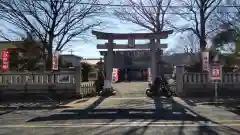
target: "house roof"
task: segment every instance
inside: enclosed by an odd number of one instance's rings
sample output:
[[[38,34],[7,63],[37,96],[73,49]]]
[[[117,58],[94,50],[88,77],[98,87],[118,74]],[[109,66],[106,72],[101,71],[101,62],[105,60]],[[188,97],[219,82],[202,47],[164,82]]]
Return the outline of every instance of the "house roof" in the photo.
[[[82,58],[82,57],[74,55],[70,55],[66,54],[67,55],[60,55],[61,59],[66,62],[71,63],[72,63],[73,66],[78,66],[79,65]]]
[[[24,49],[23,45],[24,41],[0,41],[0,51],[5,50],[3,49],[8,49],[15,48]],[[38,46],[41,46],[41,43],[39,42],[38,41],[36,45]]]
[[[199,57],[198,53],[194,54],[186,53],[177,53],[172,55],[166,56],[162,56],[162,59],[165,64],[178,65],[184,64],[185,65],[190,65],[200,61],[200,57]],[[150,58],[149,57],[145,55],[140,55],[142,56],[138,56],[134,57],[134,60],[136,60],[149,61]],[[107,52],[105,51],[100,51],[101,56],[104,52]]]
[[[92,65],[96,65],[99,61],[100,63],[100,59],[85,59],[81,60],[81,63],[85,63],[84,62]],[[101,61],[104,62],[104,60]]]
[[[178,54],[174,54],[169,56],[164,56],[163,55],[162,60],[170,64],[175,65],[179,65],[184,64],[189,65],[194,63],[200,61],[200,59],[198,55],[198,54],[181,53],[176,53]]]
[[[0,51],[1,51],[5,49],[18,48],[20,48],[20,43],[21,45],[22,41],[0,41]]]

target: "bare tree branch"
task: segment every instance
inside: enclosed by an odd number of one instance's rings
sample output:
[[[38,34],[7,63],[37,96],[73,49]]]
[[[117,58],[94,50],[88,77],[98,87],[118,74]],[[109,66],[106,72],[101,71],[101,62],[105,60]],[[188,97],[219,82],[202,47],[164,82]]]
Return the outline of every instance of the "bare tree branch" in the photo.
[[[52,49],[55,45],[55,50],[59,51],[69,42],[73,39],[79,37],[83,34],[88,30],[96,26],[98,26],[103,23],[95,18],[105,10],[105,6],[99,5],[99,0],[88,0],[88,4],[80,4],[84,2],[83,0],[0,0],[0,16],[4,21],[14,25],[23,31],[32,33],[37,39],[41,41],[48,52],[48,58],[51,62],[52,53]]]
[[[199,52],[200,48],[199,47],[199,41],[197,36],[191,33],[187,33],[187,35],[180,36],[180,42],[183,46],[184,51],[189,53],[193,54],[197,52]]]
[[[140,0],[136,2],[135,2],[132,0],[125,0],[125,2],[124,4],[128,5],[132,5],[132,7],[121,7],[121,8],[114,11],[115,17],[116,15],[119,19],[131,22],[140,26],[152,32],[160,32],[167,28],[168,23],[170,22],[166,23],[167,19],[166,13],[169,9],[172,0]],[[149,7],[149,5],[151,6],[153,7]]]
[[[211,32],[217,30],[216,27],[212,28],[213,27],[207,27],[210,17],[223,0],[179,0],[180,2],[185,8],[180,9],[178,8],[174,10],[180,13],[178,15],[185,20],[189,22],[190,26],[188,25],[182,26],[181,31],[191,31],[199,38],[200,42],[200,47],[203,51],[205,49],[206,45],[206,38],[209,38],[206,36],[209,36]],[[182,14],[182,12],[185,12],[188,11],[192,13],[193,14]]]

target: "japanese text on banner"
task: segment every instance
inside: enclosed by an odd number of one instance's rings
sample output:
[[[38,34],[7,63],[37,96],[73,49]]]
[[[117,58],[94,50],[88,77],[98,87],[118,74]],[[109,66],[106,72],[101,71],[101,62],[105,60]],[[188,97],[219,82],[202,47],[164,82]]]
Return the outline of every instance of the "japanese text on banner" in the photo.
[[[9,51],[7,50],[3,50],[2,53],[2,71],[8,71],[9,69],[9,56],[10,58]]]

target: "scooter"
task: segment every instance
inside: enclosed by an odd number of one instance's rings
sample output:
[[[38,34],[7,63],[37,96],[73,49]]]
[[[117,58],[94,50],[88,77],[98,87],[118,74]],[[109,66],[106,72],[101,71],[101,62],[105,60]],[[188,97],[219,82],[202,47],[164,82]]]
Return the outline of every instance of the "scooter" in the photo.
[[[156,77],[156,78],[153,84],[149,84],[149,88],[146,89],[146,95],[149,97],[161,96],[165,96],[169,98],[173,96],[173,94],[170,89],[167,85],[167,82],[163,80],[165,79],[162,77]]]

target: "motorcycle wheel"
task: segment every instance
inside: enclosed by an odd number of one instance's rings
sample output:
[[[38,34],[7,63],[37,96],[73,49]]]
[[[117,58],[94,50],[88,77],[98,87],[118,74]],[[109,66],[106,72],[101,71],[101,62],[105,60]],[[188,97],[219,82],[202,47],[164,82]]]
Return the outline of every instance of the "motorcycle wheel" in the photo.
[[[146,90],[146,94],[148,97],[152,97],[153,95],[153,94],[150,89],[148,89]]]

